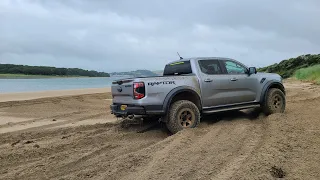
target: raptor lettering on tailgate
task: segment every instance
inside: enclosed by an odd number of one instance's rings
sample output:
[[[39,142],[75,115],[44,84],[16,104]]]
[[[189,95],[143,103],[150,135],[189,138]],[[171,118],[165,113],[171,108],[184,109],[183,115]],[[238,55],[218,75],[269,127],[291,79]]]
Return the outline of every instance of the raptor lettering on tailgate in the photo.
[[[150,82],[149,81],[148,86],[160,85],[171,84],[175,84],[175,81],[161,81],[157,82]]]

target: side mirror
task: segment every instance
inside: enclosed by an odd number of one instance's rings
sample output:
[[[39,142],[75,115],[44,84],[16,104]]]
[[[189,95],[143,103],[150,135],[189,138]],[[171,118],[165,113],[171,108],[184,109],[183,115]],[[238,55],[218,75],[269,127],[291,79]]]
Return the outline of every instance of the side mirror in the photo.
[[[249,69],[249,73],[248,71],[249,75],[254,74],[258,73],[257,72],[256,68],[254,67],[250,67]]]

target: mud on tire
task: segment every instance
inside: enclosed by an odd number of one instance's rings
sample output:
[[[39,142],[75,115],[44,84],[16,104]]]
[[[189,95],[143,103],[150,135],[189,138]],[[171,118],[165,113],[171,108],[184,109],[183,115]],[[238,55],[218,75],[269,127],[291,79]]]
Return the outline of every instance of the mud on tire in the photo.
[[[181,100],[172,104],[169,111],[167,115],[167,120],[166,125],[168,129],[171,133],[177,133],[177,132],[182,130],[185,128],[193,128],[197,126],[200,122],[200,112],[198,108],[195,104],[190,101],[185,100]]]
[[[281,90],[277,88],[271,88],[267,93],[265,102],[262,105],[262,109],[265,114],[268,115],[276,113],[283,113],[285,110],[286,105],[286,101],[284,93]]]

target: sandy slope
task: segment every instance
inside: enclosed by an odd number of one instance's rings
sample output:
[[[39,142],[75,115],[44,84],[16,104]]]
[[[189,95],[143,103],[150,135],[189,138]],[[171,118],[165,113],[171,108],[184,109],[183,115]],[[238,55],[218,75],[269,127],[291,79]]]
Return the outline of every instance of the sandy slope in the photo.
[[[144,133],[136,133],[137,125],[123,127],[121,122],[86,125],[90,123],[112,120],[112,116],[107,111],[108,99],[111,95],[105,94],[80,95],[72,97],[48,98],[36,100],[6,103],[0,103],[0,131],[2,132],[0,140],[0,179],[274,179],[274,174],[278,175],[285,174],[284,179],[320,179],[320,87],[290,80],[286,83],[287,93],[287,109],[285,114],[276,114],[266,117],[257,110],[253,110],[231,114],[223,113],[203,118],[200,127],[183,131],[171,136],[161,127],[156,127]],[[76,124],[87,124],[81,127]]]

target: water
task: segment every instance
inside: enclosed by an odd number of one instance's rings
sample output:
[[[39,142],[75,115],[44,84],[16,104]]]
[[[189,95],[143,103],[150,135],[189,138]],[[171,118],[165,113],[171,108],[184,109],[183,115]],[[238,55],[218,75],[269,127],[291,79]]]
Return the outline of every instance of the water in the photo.
[[[124,77],[108,77],[104,78],[57,78],[35,79],[0,79],[0,93],[24,92],[44,91],[49,90],[61,90],[74,89],[95,88],[99,88],[110,87],[112,83],[113,80],[115,80],[123,78]]]

